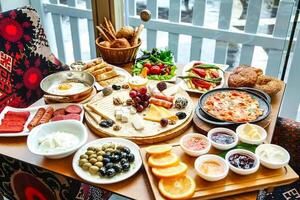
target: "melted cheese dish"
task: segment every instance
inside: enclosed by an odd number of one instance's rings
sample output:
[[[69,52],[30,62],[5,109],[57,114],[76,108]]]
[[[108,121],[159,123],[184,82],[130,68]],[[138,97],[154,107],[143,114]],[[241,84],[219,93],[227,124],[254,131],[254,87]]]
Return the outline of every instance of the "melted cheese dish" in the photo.
[[[204,104],[204,109],[210,114],[216,118],[222,120],[226,121],[239,122],[250,122],[256,120],[259,116],[263,115],[263,110],[259,106],[259,102],[249,94],[245,92],[237,91],[224,91],[222,92],[217,92],[213,94],[207,98]]]

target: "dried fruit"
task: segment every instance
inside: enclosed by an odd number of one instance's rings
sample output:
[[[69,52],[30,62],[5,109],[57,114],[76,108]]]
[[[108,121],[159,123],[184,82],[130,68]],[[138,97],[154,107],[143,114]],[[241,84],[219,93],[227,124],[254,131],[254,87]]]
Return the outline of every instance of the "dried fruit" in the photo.
[[[183,109],[187,107],[188,103],[188,100],[186,98],[182,97],[178,97],[175,101],[175,107],[179,109]]]
[[[185,112],[177,112],[176,115],[181,121],[183,119],[186,118],[186,116],[187,116]]]
[[[119,125],[117,124],[113,126],[113,130],[115,131],[119,131],[122,127]]]
[[[113,104],[115,105],[119,105],[123,104],[123,101],[118,97],[114,97],[113,100]]]
[[[120,90],[121,88],[121,86],[119,85],[114,85],[116,84],[112,85],[112,89],[116,90]]]
[[[167,126],[169,122],[168,119],[164,118],[160,120],[160,124],[162,127],[166,127]]]
[[[103,96],[108,96],[109,95],[113,92],[111,87],[106,87],[102,89]]]
[[[157,85],[158,90],[162,91],[166,89],[167,88],[167,84],[166,83],[162,81],[163,82],[159,82]]]

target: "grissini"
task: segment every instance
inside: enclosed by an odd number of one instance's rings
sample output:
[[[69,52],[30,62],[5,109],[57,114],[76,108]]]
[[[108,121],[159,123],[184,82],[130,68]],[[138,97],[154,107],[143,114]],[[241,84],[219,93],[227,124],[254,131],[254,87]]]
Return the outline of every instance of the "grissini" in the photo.
[[[109,20],[108,19],[108,23],[111,30],[114,35],[116,36],[116,31],[111,21]]]
[[[133,37],[131,41],[131,46],[135,46],[138,45],[138,40],[142,31],[144,27],[143,23],[142,25],[141,23],[135,32]]]
[[[102,27],[97,26],[96,27],[99,31],[104,40],[111,42],[112,41],[101,28]]]
[[[113,41],[117,39],[115,35],[113,35],[113,34],[109,29],[105,27],[101,24],[100,23],[100,28],[105,32],[108,37],[110,37],[112,41]]]

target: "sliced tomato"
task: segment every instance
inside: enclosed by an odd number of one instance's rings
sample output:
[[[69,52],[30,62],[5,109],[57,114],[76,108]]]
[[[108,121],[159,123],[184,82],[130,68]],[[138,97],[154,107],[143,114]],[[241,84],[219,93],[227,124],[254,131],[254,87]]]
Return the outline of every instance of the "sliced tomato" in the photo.
[[[144,63],[143,66],[148,68],[149,70],[152,66],[152,64],[151,63]]]
[[[218,78],[219,77],[219,73],[217,71],[213,71],[212,70],[211,75],[213,78]]]
[[[150,74],[156,74],[157,75],[161,73],[161,68],[159,66],[155,65],[156,66],[152,66],[150,70]]]
[[[203,69],[193,68],[192,71],[198,75],[203,78],[206,76],[206,71]]]

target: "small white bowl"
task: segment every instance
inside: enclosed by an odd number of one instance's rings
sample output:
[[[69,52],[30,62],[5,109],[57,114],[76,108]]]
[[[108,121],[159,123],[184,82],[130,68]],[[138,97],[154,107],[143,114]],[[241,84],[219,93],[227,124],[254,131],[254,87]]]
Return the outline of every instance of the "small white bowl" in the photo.
[[[221,150],[226,150],[230,149],[234,147],[238,144],[238,137],[234,131],[230,129],[226,128],[213,128],[208,132],[207,136],[211,143],[214,148]],[[234,142],[230,144],[224,144],[216,143],[216,142],[211,139],[213,138],[211,138],[214,133],[219,133],[217,132],[224,133],[234,136]]]
[[[246,124],[242,124],[237,127],[236,132],[239,138],[239,140],[243,142],[244,143],[252,144],[257,145],[263,143],[265,141],[267,137],[267,133],[265,129],[260,126],[253,124],[249,124],[254,127],[255,127],[260,134],[261,135],[261,139],[257,140],[250,140],[244,137],[241,133],[243,129]]]
[[[29,149],[33,154],[40,155],[44,156],[51,159],[57,159],[66,157],[72,154],[84,144],[86,143],[88,138],[88,134],[86,129],[84,125],[80,122],[76,120],[65,120],[63,121],[59,121],[51,122],[44,124],[38,126],[31,130],[31,131],[27,139],[27,145]],[[65,150],[61,150],[57,152],[46,152],[42,151],[38,148],[39,146],[38,142],[39,138],[44,137],[47,135],[57,131],[64,132],[66,132],[72,134],[79,139],[79,143],[74,146],[70,148]]]
[[[289,163],[290,159],[290,155],[288,151],[282,147],[278,145],[272,144],[261,144],[256,148],[255,153],[259,158],[260,159],[260,163],[267,168],[272,169],[278,169],[285,166]],[[267,159],[264,159],[261,155],[261,151],[265,148],[269,148],[267,149],[275,148],[282,152],[284,156],[282,156],[286,159],[282,162],[273,162]]]
[[[211,144],[207,137],[201,134],[197,133],[191,133],[184,135],[180,140],[180,145],[182,150],[187,154],[194,157],[197,157],[204,154],[208,153],[211,147]],[[183,143],[191,137],[198,137],[206,140],[207,142],[207,147],[201,150],[192,150],[185,146]]]
[[[194,163],[194,167],[198,175],[202,178],[208,181],[217,181],[222,179],[226,177],[229,171],[229,166],[227,162],[221,157],[216,155],[210,154],[206,154],[208,155],[203,155],[197,158]],[[208,160],[209,160],[217,162],[224,168],[224,172],[221,174],[210,175],[203,173],[202,172],[200,169],[201,164]]]
[[[259,168],[260,162],[258,156],[257,156],[253,153],[250,151],[242,149],[233,149],[228,152],[225,157],[226,162],[229,164],[229,168],[234,172],[241,175],[247,175],[255,173]],[[235,153],[244,154],[245,154],[252,157],[254,160],[254,167],[250,169],[246,169],[238,168],[232,165],[229,161],[229,157],[234,154],[237,154]]]

